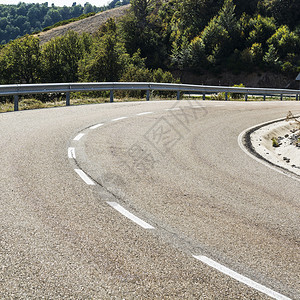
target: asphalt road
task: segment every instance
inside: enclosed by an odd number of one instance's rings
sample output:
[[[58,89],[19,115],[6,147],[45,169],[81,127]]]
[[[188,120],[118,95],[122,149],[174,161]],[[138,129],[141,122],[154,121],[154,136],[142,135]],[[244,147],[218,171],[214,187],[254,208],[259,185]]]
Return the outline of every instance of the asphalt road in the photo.
[[[117,103],[37,110],[0,114],[0,295],[1,299],[35,298],[58,299],[267,299],[300,299],[300,218],[299,181],[280,173],[261,164],[243,152],[238,143],[238,135],[247,128],[266,121],[284,117],[290,109],[295,115],[300,113],[299,102],[265,102],[257,103],[204,101],[150,102]]]

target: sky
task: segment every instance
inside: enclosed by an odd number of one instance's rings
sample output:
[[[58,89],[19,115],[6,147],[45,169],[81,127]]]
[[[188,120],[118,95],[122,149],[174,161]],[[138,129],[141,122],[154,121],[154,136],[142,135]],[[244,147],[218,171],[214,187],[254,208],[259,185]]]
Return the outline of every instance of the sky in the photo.
[[[32,3],[43,3],[48,2],[48,4],[50,7],[53,2],[55,6],[64,6],[64,5],[68,6],[72,6],[73,3],[76,2],[76,4],[81,4],[82,6],[87,2],[98,7],[100,7],[106,5],[112,1],[110,0],[44,0],[40,1],[28,0],[0,0],[0,4],[18,4],[19,2]]]

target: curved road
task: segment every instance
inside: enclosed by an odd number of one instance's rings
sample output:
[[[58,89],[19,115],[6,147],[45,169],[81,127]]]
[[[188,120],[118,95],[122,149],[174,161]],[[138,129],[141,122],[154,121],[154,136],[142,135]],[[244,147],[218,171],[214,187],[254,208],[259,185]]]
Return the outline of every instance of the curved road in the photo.
[[[260,102],[161,101],[103,104],[8,113],[0,115],[0,151],[1,162],[0,185],[0,299],[24,298],[165,299],[271,299],[300,299],[300,249],[299,245],[300,219],[299,182],[261,164],[244,153],[238,143],[238,135],[247,128],[266,121],[284,117],[290,109],[295,115],[300,113],[299,102]]]

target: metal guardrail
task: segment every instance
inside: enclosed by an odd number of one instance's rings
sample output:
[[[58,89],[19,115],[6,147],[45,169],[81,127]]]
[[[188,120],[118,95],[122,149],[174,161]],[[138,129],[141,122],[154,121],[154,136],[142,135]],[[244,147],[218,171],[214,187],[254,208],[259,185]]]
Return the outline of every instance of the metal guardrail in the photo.
[[[146,90],[146,100],[150,100],[150,91],[172,91],[177,92],[177,100],[180,100],[180,93],[185,92],[203,94],[203,100],[206,94],[217,93],[225,93],[225,100],[228,100],[228,93],[239,93],[245,95],[245,101],[247,101],[248,95],[262,95],[264,98],[269,95],[280,95],[282,101],[283,95],[295,96],[296,100],[299,100],[300,90],[277,89],[269,88],[245,88],[237,87],[215,86],[196,85],[184,84],[161,83],[141,82],[105,82],[103,83],[58,83],[36,84],[24,84],[0,85],[0,96],[14,96],[14,110],[18,111],[18,100],[20,95],[31,94],[54,93],[66,93],[66,105],[70,106],[70,92],[77,92],[104,91],[110,91],[110,102],[113,102],[113,92],[116,90]]]

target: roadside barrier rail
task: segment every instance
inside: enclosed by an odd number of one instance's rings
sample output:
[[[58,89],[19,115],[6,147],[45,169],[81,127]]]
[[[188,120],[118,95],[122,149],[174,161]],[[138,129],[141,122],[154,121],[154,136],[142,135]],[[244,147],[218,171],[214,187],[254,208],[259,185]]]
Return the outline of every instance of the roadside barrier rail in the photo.
[[[24,84],[0,85],[0,96],[14,96],[14,110],[17,111],[19,102],[19,96],[29,94],[60,93],[66,93],[66,105],[70,106],[70,93],[75,92],[107,91],[110,91],[110,102],[113,102],[114,98],[114,91],[119,90],[142,90],[146,91],[146,100],[150,101],[150,91],[172,91],[177,92],[177,100],[180,100],[180,94],[185,92],[192,93],[202,94],[205,101],[205,94],[220,93],[225,93],[225,100],[228,100],[228,93],[236,93],[243,94],[246,102],[248,99],[248,95],[256,95],[263,96],[265,101],[266,96],[274,96],[278,95],[282,101],[284,95],[291,97],[295,97],[299,101],[300,90],[266,88],[250,88],[219,86],[194,85],[188,84],[157,83],[145,82],[103,82],[99,83],[95,82],[89,83],[58,83],[36,84]]]

